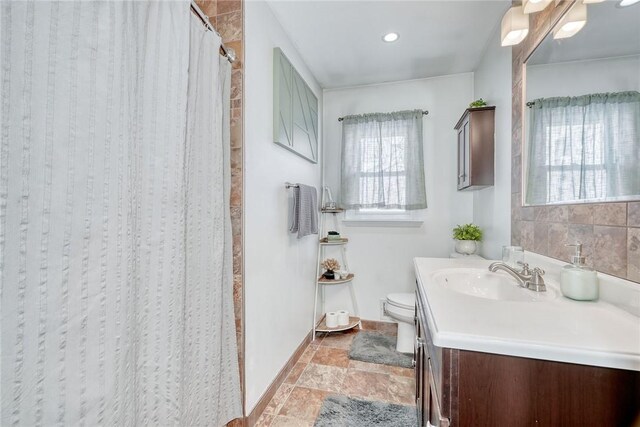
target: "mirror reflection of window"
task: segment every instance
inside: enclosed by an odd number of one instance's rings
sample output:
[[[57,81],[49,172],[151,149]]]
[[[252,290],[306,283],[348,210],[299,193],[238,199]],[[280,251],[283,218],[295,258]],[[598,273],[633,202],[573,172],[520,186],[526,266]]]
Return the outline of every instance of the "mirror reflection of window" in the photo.
[[[638,171],[640,159],[640,93],[636,92],[615,93],[541,99],[530,102],[527,181],[526,203],[531,204],[544,204],[576,201],[620,199],[640,194],[640,175]]]
[[[524,183],[524,204],[530,205],[631,200],[640,200],[640,24],[640,7],[618,8],[614,1],[589,5],[589,14],[586,26],[572,38],[554,39],[551,32],[527,60],[526,95],[528,107],[525,111],[525,145],[523,149]]]

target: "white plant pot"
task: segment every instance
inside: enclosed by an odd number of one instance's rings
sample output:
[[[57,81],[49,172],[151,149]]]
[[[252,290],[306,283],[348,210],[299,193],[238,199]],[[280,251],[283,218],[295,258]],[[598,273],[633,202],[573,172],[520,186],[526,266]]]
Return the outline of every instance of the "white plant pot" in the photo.
[[[478,249],[477,242],[473,240],[456,240],[455,247],[455,251],[458,253],[469,255],[476,253],[477,249]]]

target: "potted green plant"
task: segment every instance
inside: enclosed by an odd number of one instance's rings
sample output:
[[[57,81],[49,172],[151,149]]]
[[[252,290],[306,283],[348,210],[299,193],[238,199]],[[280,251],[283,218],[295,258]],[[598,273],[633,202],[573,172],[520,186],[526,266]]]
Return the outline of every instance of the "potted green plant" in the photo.
[[[456,242],[455,247],[456,252],[468,255],[474,254],[478,248],[477,242],[482,240],[483,234],[479,226],[471,223],[463,225],[457,225],[453,230],[453,237]]]
[[[486,101],[481,98],[477,99],[479,100],[474,101],[469,104],[469,108],[477,108],[487,106],[487,105]]]

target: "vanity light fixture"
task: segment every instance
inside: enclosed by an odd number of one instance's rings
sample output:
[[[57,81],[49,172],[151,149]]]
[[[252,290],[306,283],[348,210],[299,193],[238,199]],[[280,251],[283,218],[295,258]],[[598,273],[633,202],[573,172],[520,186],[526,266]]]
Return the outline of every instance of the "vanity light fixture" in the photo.
[[[554,39],[559,39],[571,37],[578,33],[586,24],[587,20],[587,7],[585,3],[576,2],[567,13],[563,16],[558,24],[553,31],[553,35]]]
[[[539,12],[543,10],[550,4],[552,0],[523,0],[523,13],[527,14]]]
[[[640,0],[621,0],[618,5],[621,7],[626,7],[630,6],[639,2]]]
[[[529,29],[529,16],[523,13],[523,6],[516,6],[509,9],[502,18],[501,25],[501,46],[511,46],[519,44],[527,36]]]
[[[398,34],[394,32],[391,32],[386,34],[382,37],[383,41],[384,41],[388,43],[395,42],[399,37],[399,35]]]

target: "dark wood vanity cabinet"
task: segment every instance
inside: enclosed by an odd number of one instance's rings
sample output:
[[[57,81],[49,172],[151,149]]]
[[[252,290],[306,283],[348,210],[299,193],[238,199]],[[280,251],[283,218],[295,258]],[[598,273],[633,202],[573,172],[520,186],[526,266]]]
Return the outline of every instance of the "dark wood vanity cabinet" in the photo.
[[[434,346],[425,319],[425,313],[419,294],[416,299],[416,323],[417,337],[415,349],[416,385],[416,403],[420,427],[514,426],[521,427],[566,427],[608,426],[623,427],[640,426],[640,372],[549,361],[438,347]]]
[[[495,107],[467,108],[455,127],[457,134],[458,166],[457,190],[472,190],[479,189],[494,185],[494,119]]]
[[[416,331],[416,341],[414,351],[416,382],[416,404],[419,427],[445,427],[456,424],[451,424],[451,395],[449,385],[450,379],[442,375],[445,372],[450,372],[450,349],[443,349],[434,346],[425,320],[419,296],[417,296],[415,321]]]

